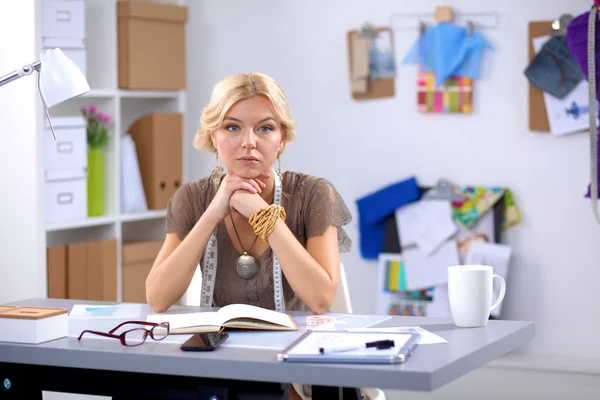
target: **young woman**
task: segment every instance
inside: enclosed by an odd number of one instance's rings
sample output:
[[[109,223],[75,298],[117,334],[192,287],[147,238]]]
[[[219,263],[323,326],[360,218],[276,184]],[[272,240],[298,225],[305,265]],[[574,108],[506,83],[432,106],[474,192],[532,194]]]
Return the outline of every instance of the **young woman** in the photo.
[[[207,107],[203,110],[200,129],[196,135],[194,144],[197,149],[216,153],[216,166],[211,175],[182,185],[169,201],[166,220],[166,238],[146,282],[147,301],[156,312],[163,312],[180,299],[187,290],[199,262],[203,268],[201,305],[220,307],[234,303],[245,303],[279,311],[292,310],[311,311],[316,314],[326,312],[334,300],[339,279],[340,253],[349,249],[350,241],[342,227],[352,219],[344,202],[332,184],[325,179],[297,172],[280,172],[279,159],[287,144],[295,139],[295,129],[286,98],[280,86],[270,77],[257,73],[232,75],[217,83]],[[308,397],[307,387],[295,384],[296,390],[289,389],[291,398]],[[220,166],[220,162],[227,168],[226,174]]]
[[[295,137],[295,129],[285,95],[279,85],[270,77],[257,73],[231,75],[215,85],[209,104],[202,112],[200,128],[193,143],[197,149],[216,153],[216,166],[211,175],[182,185],[169,201],[166,220],[166,239],[146,280],[147,301],[156,312],[163,312],[180,299],[187,289],[200,262],[203,274],[202,305],[220,307],[234,303],[244,303],[277,310],[309,310],[316,314],[326,312],[334,300],[339,277],[340,253],[349,249],[350,241],[342,227],[352,219],[344,202],[331,183],[325,179],[297,172],[275,170],[274,166],[286,147]],[[220,162],[227,168],[226,174],[220,166]]]

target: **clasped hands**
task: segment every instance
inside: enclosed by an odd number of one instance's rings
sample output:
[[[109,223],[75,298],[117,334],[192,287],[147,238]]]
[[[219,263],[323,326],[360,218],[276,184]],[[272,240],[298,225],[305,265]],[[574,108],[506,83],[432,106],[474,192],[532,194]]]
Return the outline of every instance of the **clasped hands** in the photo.
[[[232,212],[237,212],[247,218],[248,218],[256,211],[269,205],[261,196],[261,194],[266,185],[263,181],[270,178],[272,174],[264,173],[255,178],[244,178],[234,175],[228,174],[223,180],[219,188],[211,205],[218,214],[221,220]]]

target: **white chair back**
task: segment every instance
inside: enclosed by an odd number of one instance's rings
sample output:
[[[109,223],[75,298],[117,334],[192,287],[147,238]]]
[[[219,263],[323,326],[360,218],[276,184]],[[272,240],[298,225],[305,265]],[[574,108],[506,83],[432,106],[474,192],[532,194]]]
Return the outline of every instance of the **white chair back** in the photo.
[[[191,306],[200,306],[201,291],[202,283],[202,279],[201,268],[200,263],[195,272],[186,292],[182,297],[180,301],[180,305]]]
[[[344,264],[340,261],[340,277],[335,299],[330,309],[331,312],[340,313],[353,313],[348,285]],[[180,303],[187,306],[199,306],[201,293],[202,281],[201,266],[198,265],[188,288],[181,300]]]
[[[345,313],[349,314],[353,313],[346,274],[344,264],[340,261],[340,274],[337,291],[333,303],[330,308],[330,312],[339,313]]]

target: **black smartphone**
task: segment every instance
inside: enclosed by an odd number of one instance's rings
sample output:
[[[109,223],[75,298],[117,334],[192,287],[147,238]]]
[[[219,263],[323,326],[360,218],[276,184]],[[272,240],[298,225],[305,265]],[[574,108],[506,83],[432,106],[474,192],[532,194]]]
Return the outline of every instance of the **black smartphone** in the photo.
[[[189,339],[180,346],[181,350],[188,351],[212,351],[219,347],[229,336],[227,333],[218,333],[196,333]]]

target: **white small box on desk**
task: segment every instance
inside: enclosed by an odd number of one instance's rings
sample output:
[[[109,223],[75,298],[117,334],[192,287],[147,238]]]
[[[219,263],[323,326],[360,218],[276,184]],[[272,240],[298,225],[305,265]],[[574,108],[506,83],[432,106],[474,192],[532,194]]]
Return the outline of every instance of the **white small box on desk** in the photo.
[[[37,344],[68,336],[68,309],[27,307],[5,306],[0,306],[0,341],[22,343]]]

